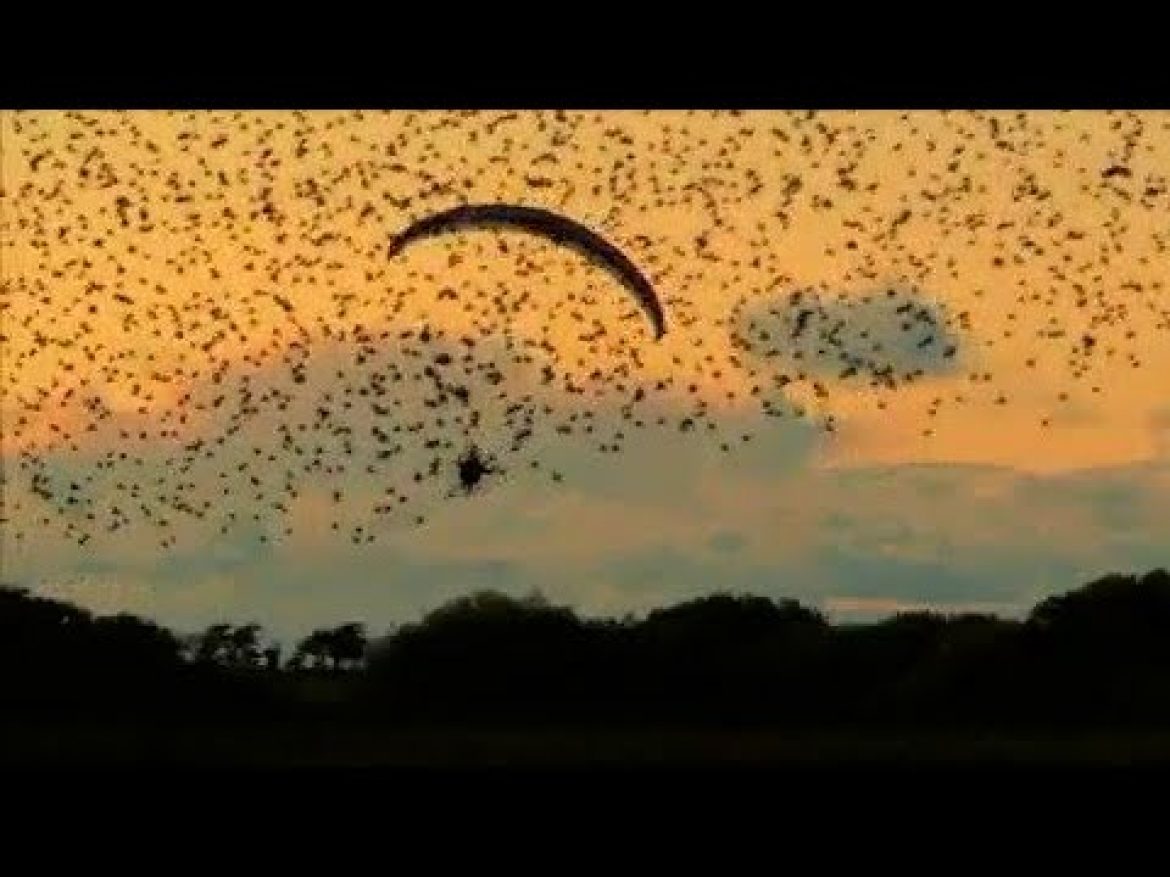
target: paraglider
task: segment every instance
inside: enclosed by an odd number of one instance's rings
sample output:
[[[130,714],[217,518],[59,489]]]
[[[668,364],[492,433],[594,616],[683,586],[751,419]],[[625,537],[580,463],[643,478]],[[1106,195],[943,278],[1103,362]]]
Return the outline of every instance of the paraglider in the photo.
[[[464,455],[459,458],[457,462],[460,484],[465,494],[470,495],[480,484],[484,477],[497,471],[496,467],[491,464],[477,446],[473,444]]]
[[[413,223],[400,233],[392,237],[389,248],[389,258],[395,258],[410,242],[433,235],[465,228],[483,228],[512,227],[538,234],[576,250],[614,275],[633,292],[654,326],[656,339],[660,339],[666,332],[663,308],[651,283],[628,257],[615,246],[592,230],[572,219],[542,208],[500,203],[462,205],[425,217]]]

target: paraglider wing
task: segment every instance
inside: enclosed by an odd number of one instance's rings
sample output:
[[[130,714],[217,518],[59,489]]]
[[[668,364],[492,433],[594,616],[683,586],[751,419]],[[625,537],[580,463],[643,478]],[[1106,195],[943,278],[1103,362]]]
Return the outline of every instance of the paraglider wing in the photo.
[[[493,203],[463,205],[420,219],[392,238],[389,247],[389,255],[392,259],[413,241],[436,234],[466,228],[514,227],[538,234],[576,250],[614,275],[634,293],[653,324],[657,339],[666,332],[664,311],[653,286],[632,261],[618,248],[589,228],[567,217],[544,209],[519,205]]]

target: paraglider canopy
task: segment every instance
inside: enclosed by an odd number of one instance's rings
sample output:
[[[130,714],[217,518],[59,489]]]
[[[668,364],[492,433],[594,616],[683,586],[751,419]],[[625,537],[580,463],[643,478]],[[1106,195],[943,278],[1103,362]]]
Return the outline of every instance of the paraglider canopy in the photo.
[[[633,292],[654,326],[656,339],[660,339],[666,331],[664,310],[652,284],[623,252],[597,233],[573,219],[543,208],[503,203],[463,205],[422,218],[391,238],[388,250],[389,258],[397,256],[413,241],[436,234],[468,228],[512,227],[541,235],[553,241],[573,248],[614,275]]]

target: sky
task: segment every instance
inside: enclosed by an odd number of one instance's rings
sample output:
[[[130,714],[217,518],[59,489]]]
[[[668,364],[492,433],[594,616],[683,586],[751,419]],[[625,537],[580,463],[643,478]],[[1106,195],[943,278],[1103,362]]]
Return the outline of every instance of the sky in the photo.
[[[1170,549],[1170,291],[1165,247],[1170,238],[1170,114],[1155,112],[160,112],[4,112],[0,116],[0,387],[0,451],[5,467],[0,579],[106,612],[131,611],[187,631],[218,621],[256,621],[281,638],[352,619],[383,630],[477,588],[544,595],[588,614],[632,614],[720,589],[796,598],[839,620],[867,620],[910,608],[1023,614],[1035,601],[1103,574],[1165,567]],[[416,491],[409,476],[427,457],[420,445],[385,465],[367,452],[376,418],[358,389],[371,373],[407,372],[440,350],[459,360],[472,337],[477,361],[499,364],[495,385],[474,372],[479,440],[507,469],[470,496],[447,496],[450,459]],[[576,253],[524,233],[459,231],[386,258],[388,237],[428,214],[466,201],[537,204],[591,226],[623,249],[656,285],[669,329],[659,342],[621,284]],[[424,432],[459,450],[458,406],[435,412],[422,384],[405,376],[383,399],[403,421],[447,416]],[[507,405],[532,405],[538,434],[522,454],[507,450]],[[290,453],[319,406],[335,409],[332,433],[315,424],[316,465]],[[421,517],[369,514],[380,495],[406,483]],[[622,418],[639,386],[644,428]],[[152,488],[203,517],[153,504]],[[618,452],[599,451],[616,428],[623,433]],[[111,505],[131,513],[111,529]],[[68,483],[80,502],[62,507]]]

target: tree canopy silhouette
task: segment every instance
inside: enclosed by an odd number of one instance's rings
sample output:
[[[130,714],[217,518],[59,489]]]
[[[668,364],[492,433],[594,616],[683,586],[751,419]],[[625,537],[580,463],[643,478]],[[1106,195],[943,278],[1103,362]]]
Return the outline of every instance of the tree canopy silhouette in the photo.
[[[872,624],[836,625],[797,601],[719,592],[649,612],[645,617],[583,618],[535,593],[521,598],[486,590],[459,597],[371,641],[360,622],[318,628],[297,644],[287,664],[258,624],[215,623],[186,640],[153,622],[124,613],[104,616],[14,587],[0,587],[0,717],[77,711],[142,715],[308,715],[325,711],[386,721],[448,720],[823,723],[848,722],[1095,724],[1170,723],[1170,574],[1160,568],[1141,576],[1112,574],[1040,602],[1022,621],[975,614],[904,613]]]

